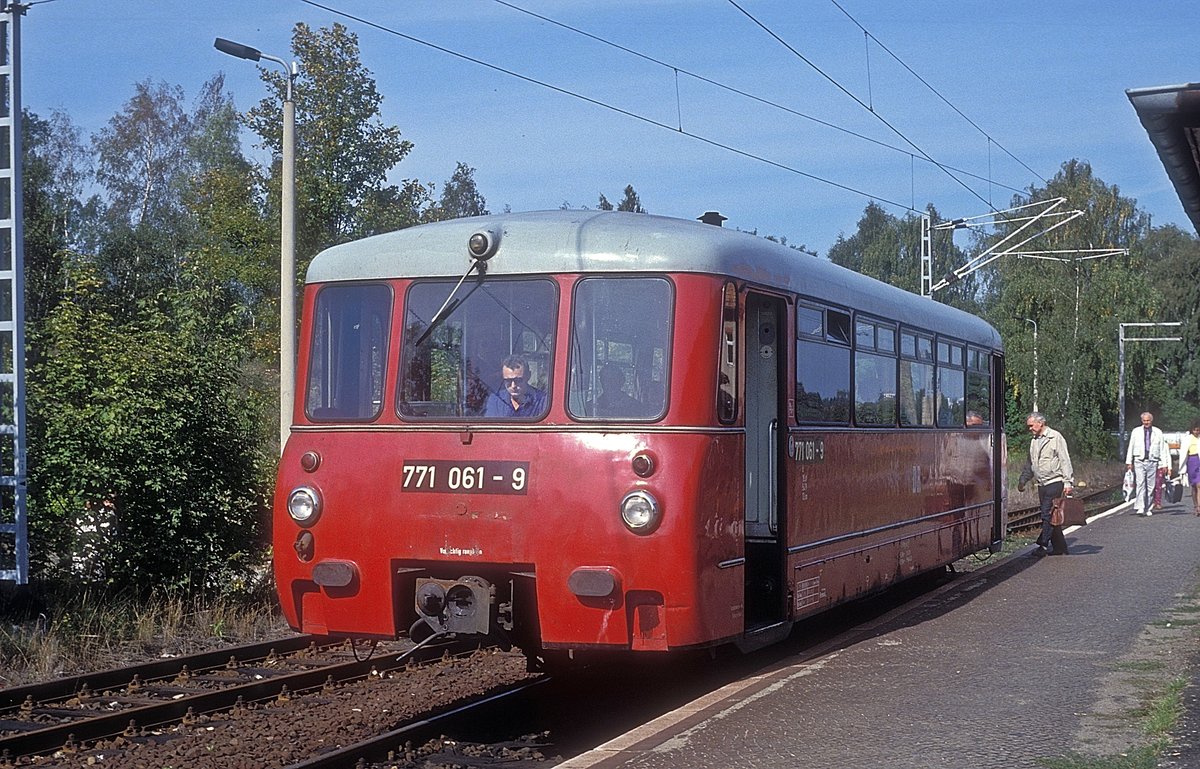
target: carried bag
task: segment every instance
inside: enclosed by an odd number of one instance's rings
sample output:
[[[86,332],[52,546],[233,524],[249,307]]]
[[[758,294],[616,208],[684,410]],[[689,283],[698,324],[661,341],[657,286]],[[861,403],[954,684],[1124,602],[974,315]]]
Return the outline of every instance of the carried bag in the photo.
[[[1182,501],[1183,484],[1178,479],[1164,478],[1164,496],[1168,502],[1173,504]]]
[[[1128,469],[1125,473],[1122,486],[1123,495],[1126,502],[1132,499],[1136,485],[1134,473],[1132,469]]]
[[[1052,526],[1079,526],[1087,524],[1083,500],[1069,496],[1061,496],[1053,501],[1051,511],[1050,522]]]
[[[1050,524],[1055,527],[1064,525],[1065,517],[1064,504],[1067,498],[1063,497],[1053,499],[1050,517]]]
[[[1063,500],[1064,526],[1080,526],[1087,525],[1087,518],[1083,500],[1075,497],[1065,497]]]

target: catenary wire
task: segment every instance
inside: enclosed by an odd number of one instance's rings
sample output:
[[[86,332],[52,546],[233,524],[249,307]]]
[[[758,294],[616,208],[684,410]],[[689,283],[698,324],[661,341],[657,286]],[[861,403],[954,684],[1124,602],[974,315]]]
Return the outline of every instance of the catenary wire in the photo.
[[[854,194],[907,211],[917,211],[909,205],[813,174],[771,159],[659,121],[631,111],[507,69],[399,31],[313,0],[301,0],[301,2],[363,25],[524,81],[646,123],[693,139],[709,145]]]
[[[784,112],[892,151],[917,158],[927,162],[934,162],[927,158],[915,156],[911,151],[865,135],[816,117],[779,103],[753,94],[630,48],[597,35],[514,4],[505,0],[492,0],[498,4],[639,58],[656,65],[672,70],[677,74],[682,74],[704,83]],[[988,182],[1018,194],[1026,194],[1025,190],[1014,188],[973,172],[947,165],[945,168],[975,179]]]
[[[927,88],[963,119],[1015,161],[1044,183],[1048,181],[1004,146],[955,105],[937,89],[892,51],[835,0],[829,0],[840,11],[868,37]]]
[[[946,175],[979,200],[991,210],[995,210],[991,203],[953,174],[948,167],[935,160],[925,151],[889,121],[814,63],[734,0],[726,1],[785,48],[875,117],[909,145],[921,156],[942,170]]]

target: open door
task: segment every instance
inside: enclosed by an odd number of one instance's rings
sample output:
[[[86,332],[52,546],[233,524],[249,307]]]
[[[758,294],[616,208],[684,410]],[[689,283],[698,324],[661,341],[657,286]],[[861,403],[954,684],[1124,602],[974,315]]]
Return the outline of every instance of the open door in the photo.
[[[991,358],[991,412],[993,491],[992,497],[994,502],[992,540],[988,551],[994,553],[1000,552],[1007,533],[1007,514],[1006,510],[1007,498],[1006,486],[1007,482],[1007,439],[1004,429],[1006,422],[1006,402],[1004,360],[1002,356],[994,354]]]
[[[745,626],[747,631],[781,622],[786,617],[784,565],[783,511],[781,505],[781,465],[782,447],[787,431],[782,423],[781,392],[784,378],[786,306],[781,299],[751,292],[746,295],[744,332],[745,376],[745,528],[746,579],[745,584]]]

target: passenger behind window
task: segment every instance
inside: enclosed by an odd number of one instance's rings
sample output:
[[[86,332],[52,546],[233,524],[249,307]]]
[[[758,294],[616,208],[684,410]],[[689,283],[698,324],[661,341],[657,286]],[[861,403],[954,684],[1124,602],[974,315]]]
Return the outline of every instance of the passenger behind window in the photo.
[[[625,376],[624,371],[617,365],[609,364],[600,369],[599,376],[602,392],[596,399],[596,415],[603,417],[644,417],[647,409],[641,402],[624,392]]]

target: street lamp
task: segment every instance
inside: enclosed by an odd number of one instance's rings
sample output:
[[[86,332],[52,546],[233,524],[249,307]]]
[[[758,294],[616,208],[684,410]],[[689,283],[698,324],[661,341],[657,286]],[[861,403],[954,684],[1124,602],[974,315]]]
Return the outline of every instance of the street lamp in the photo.
[[[1038,403],[1038,325],[1036,321],[1028,318],[1024,318],[1025,322],[1032,324],[1033,328],[1033,412],[1039,412]]]
[[[221,38],[215,38],[214,47],[228,55],[257,62],[262,58],[280,64],[286,71],[286,92],[283,108],[281,216],[280,279],[280,409],[279,413],[280,445],[281,454],[289,436],[294,407],[295,367],[295,174],[295,104],[293,98],[293,86],[298,73],[298,65],[264,53],[254,48]]]

